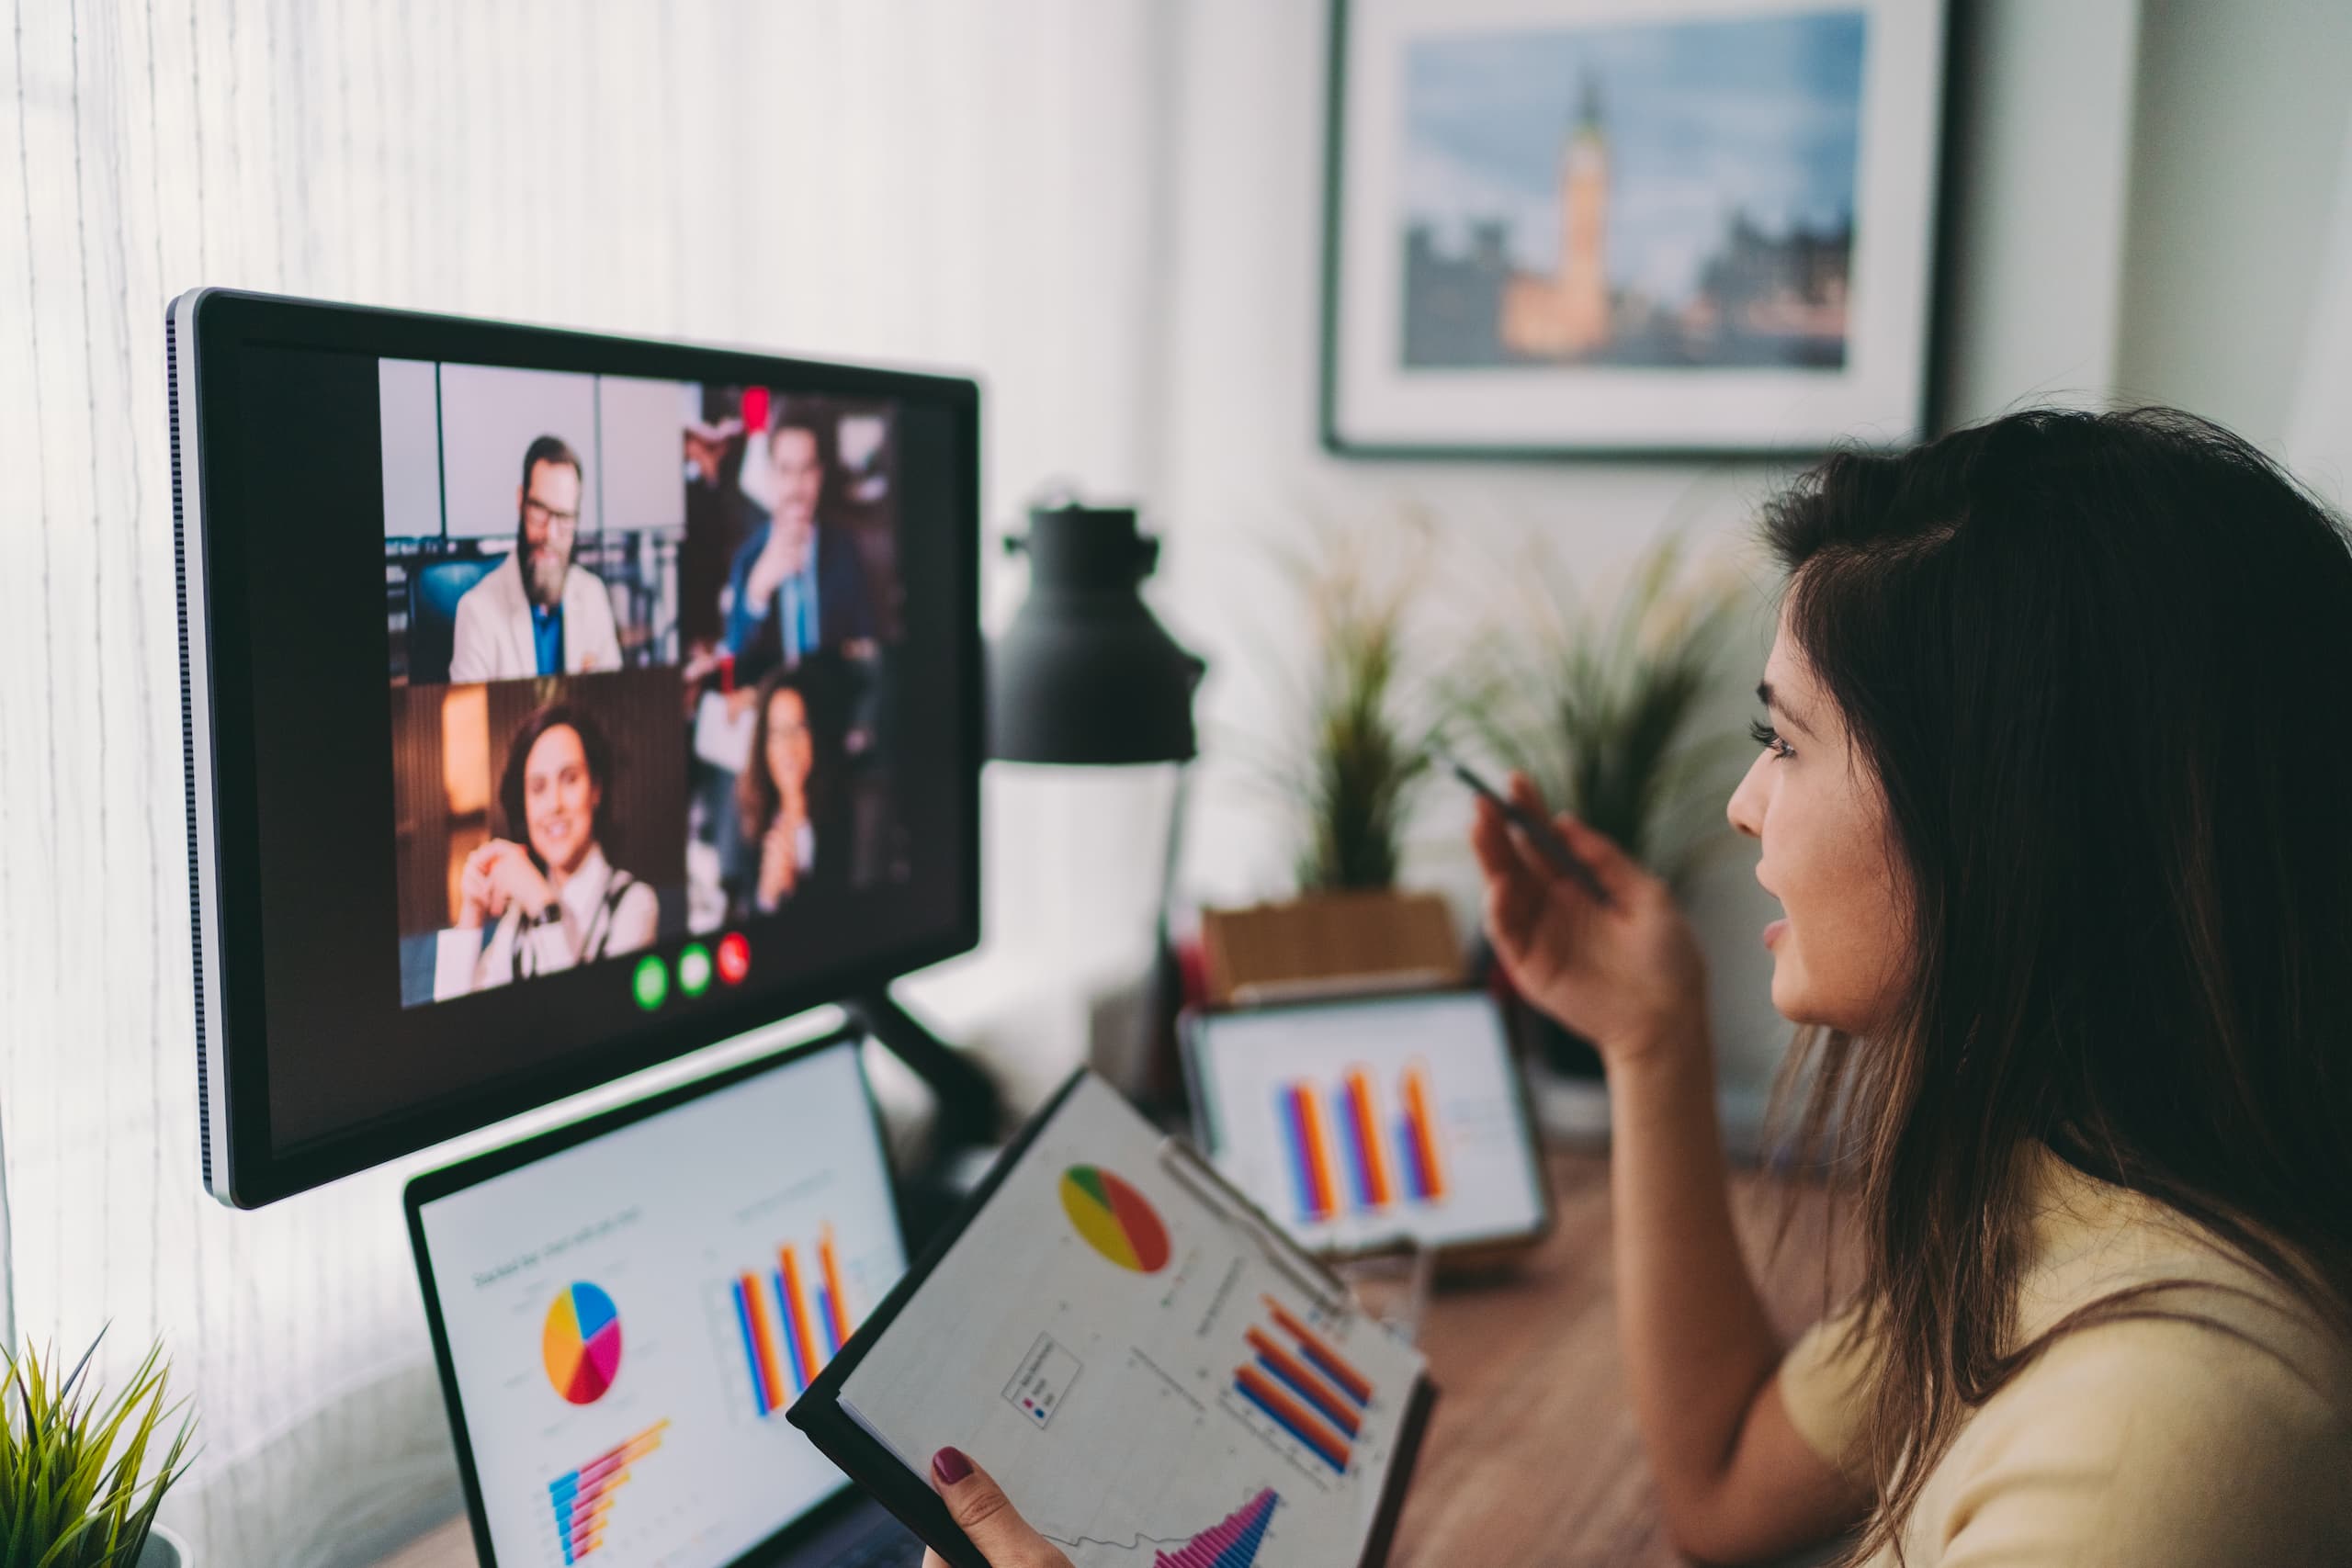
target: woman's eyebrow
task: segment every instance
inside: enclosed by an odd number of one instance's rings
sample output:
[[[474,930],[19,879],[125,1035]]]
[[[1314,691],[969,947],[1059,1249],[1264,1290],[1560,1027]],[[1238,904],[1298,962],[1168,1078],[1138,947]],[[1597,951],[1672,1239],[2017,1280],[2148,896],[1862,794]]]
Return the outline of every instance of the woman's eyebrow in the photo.
[[[1768,707],[1777,711],[1784,720],[1804,734],[1812,736],[1813,732],[1801,715],[1787,704],[1786,700],[1777,694],[1769,681],[1758,682],[1756,692],[1758,700]]]

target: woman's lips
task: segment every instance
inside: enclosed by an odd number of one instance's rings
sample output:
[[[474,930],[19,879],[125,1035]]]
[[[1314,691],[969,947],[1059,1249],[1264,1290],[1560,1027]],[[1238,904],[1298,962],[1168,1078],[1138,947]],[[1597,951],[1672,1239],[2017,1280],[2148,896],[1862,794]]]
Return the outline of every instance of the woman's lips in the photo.
[[[1769,949],[1781,935],[1784,933],[1788,927],[1788,920],[1784,918],[1774,919],[1764,928],[1762,934],[1763,944]]]

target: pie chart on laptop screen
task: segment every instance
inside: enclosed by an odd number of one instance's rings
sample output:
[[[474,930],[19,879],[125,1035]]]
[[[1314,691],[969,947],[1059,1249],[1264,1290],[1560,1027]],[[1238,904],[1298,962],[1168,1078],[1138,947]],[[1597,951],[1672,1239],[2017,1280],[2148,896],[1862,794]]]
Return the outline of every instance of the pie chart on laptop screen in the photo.
[[[571,1284],[553,1301],[544,1322],[542,1345],[544,1364],[550,1382],[560,1395],[573,1404],[594,1404],[606,1393],[618,1372],[622,1350],[622,1332],[617,1312],[610,1297],[596,1285],[583,1281]]]

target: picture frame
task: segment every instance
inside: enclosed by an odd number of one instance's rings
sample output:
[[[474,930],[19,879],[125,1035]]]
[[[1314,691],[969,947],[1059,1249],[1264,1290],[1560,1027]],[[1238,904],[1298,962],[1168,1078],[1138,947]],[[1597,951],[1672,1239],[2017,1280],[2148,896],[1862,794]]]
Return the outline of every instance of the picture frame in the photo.
[[[1327,450],[1365,457],[1805,457],[1842,445],[1904,446],[1927,434],[1951,0],[1331,0],[1319,424]]]

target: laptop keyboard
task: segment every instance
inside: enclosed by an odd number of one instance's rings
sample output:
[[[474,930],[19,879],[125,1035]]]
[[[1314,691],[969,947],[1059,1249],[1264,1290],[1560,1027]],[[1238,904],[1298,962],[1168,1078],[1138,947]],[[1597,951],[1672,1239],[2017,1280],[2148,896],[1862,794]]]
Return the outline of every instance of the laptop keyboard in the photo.
[[[885,1519],[876,1529],[850,1544],[829,1562],[828,1568],[911,1568],[922,1561],[923,1549],[921,1542],[894,1519]]]

